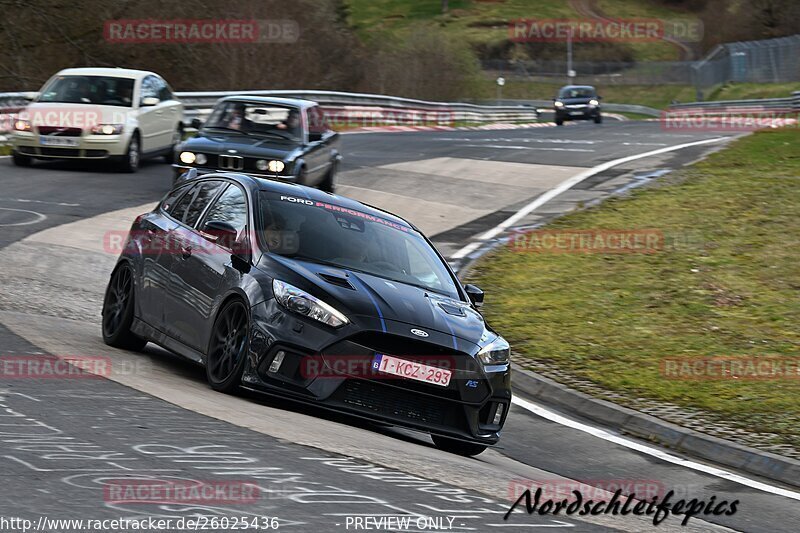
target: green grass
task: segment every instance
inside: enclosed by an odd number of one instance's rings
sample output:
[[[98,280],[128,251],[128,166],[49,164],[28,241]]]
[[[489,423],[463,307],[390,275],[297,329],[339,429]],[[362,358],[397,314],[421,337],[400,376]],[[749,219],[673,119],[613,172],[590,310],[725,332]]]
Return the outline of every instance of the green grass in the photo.
[[[782,356],[800,358],[800,164],[800,129],[762,131],[737,141],[733,146],[648,188],[557,220],[550,229],[621,229],[656,228],[679,244],[653,254],[530,254],[501,250],[481,260],[469,278],[487,292],[485,312],[489,321],[509,339],[517,354],[594,382],[608,390],[704,409],[743,428],[777,434],[776,441],[800,446],[800,380],[681,381],[664,379],[658,366],[665,357],[741,356],[746,357]]]
[[[363,38],[379,38],[386,34],[400,36],[421,28],[444,32],[451,37],[470,46],[501,43],[508,39],[508,23],[512,20],[522,18],[574,18],[578,17],[565,0],[541,0],[534,3],[528,0],[451,0],[448,14],[441,14],[441,2],[436,0],[346,0],[350,13],[349,22]],[[638,60],[673,60],[679,57],[674,47],[665,42],[631,44]],[[679,12],[668,10],[645,1],[635,2],[639,6],[635,11],[639,17],[677,16]],[[616,13],[621,6],[615,1],[606,12],[611,16],[626,16]]]

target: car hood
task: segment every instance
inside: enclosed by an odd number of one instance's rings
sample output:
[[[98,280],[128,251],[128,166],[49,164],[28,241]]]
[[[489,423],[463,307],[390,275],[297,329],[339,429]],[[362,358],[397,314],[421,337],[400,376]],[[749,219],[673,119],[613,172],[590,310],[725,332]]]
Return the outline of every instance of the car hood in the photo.
[[[560,98],[556,100],[568,105],[583,104],[588,104],[592,100],[596,100],[596,97],[589,97],[585,98]]]
[[[272,137],[253,137],[236,133],[221,133],[200,131],[196,136],[186,141],[183,146],[182,150],[201,152],[211,154],[226,153],[234,149],[237,154],[247,157],[253,157],[277,159],[284,159],[299,148],[298,144],[290,142],[285,142]]]
[[[28,105],[20,112],[20,116],[34,121],[36,126],[76,127],[87,129],[99,124],[125,124],[134,111],[130,108],[90,104],[68,103],[34,102]]]
[[[360,272],[277,256],[271,256],[275,261],[287,267],[303,280],[283,280],[309,292],[345,313],[356,325],[362,328],[407,336],[453,348],[459,351],[474,353],[486,335],[486,327],[482,316],[467,303],[422,288]],[[415,333],[411,330],[423,330]]]

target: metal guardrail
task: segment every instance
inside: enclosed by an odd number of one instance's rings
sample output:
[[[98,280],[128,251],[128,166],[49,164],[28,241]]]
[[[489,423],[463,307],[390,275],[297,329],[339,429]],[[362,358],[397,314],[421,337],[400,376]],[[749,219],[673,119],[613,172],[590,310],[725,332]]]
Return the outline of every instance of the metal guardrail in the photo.
[[[662,111],[651,107],[633,104],[622,104],[601,102],[602,109],[606,111],[620,113],[633,113],[657,117],[661,115]],[[528,100],[519,100],[505,99],[498,102],[504,105],[513,105],[528,104],[532,106],[551,109],[553,106],[553,100],[534,99]]]
[[[711,101],[696,102],[677,104],[670,106],[670,110],[681,110],[734,111],[739,110],[764,111],[775,110],[800,112],[800,91],[792,92],[792,97],[765,99],[754,99]]]

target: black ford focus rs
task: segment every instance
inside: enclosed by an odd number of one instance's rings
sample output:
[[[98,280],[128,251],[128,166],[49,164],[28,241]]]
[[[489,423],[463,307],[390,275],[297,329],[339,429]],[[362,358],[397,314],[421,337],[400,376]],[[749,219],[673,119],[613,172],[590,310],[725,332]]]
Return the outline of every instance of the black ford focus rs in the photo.
[[[208,382],[217,391],[231,392],[240,387],[283,396],[388,424],[429,432],[438,448],[465,455],[475,455],[497,442],[511,401],[509,344],[486,324],[478,310],[484,295],[476,286],[462,286],[446,262],[415,227],[399,217],[346,198],[299,185],[236,174],[209,174],[185,178],[150,212],[137,217],[107,287],[103,308],[102,332],[106,344],[136,351],[150,341],[205,366]]]

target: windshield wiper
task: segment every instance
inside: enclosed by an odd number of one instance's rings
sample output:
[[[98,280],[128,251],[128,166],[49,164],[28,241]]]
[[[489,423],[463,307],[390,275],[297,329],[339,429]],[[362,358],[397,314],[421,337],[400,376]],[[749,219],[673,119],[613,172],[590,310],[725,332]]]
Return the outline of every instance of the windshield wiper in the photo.
[[[275,131],[259,131],[251,133],[254,135],[271,135],[275,136],[291,141],[298,141],[299,139],[290,135]]]
[[[238,129],[222,126],[204,126],[203,129],[216,129],[234,132],[239,133],[243,135],[249,136],[253,136],[249,133]]]

